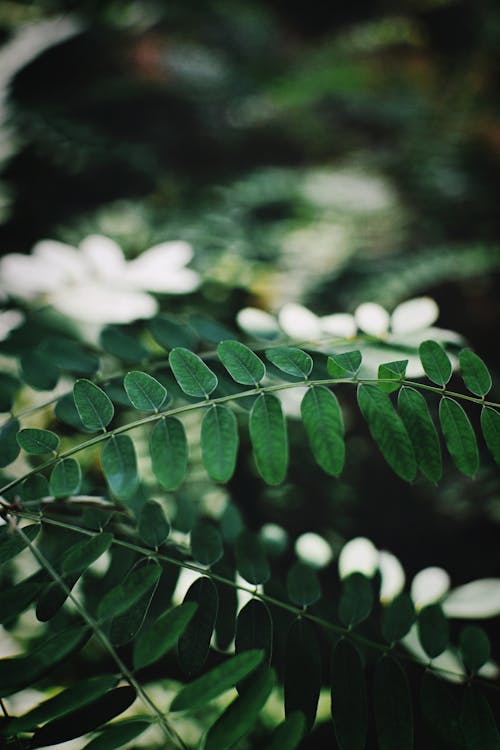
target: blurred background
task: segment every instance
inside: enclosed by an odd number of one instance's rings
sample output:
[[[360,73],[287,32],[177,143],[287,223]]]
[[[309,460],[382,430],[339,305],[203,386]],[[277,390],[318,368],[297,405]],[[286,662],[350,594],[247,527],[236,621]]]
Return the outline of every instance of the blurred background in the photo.
[[[439,305],[438,326],[456,331],[492,367],[498,396],[500,279],[500,97],[500,5],[494,0],[387,0],[292,3],[283,0],[183,2],[108,0],[26,2],[3,0],[0,13],[0,254],[30,254],[35,243],[48,238],[76,246],[88,235],[105,235],[118,243],[129,261],[157,243],[182,240],[194,249],[190,266],[200,280],[184,293],[160,296],[159,309],[172,315],[202,312],[233,331],[238,310],[250,306],[276,314],[285,304],[300,303],[319,316],[354,312],[361,303],[376,302],[390,312],[404,300],[428,295]],[[303,453],[301,426],[290,423],[292,464],[286,485],[266,489],[241,458],[229,488],[204,488],[204,513],[229,496],[248,526],[258,531],[265,524],[285,525],[291,545],[283,555],[283,567],[291,561],[294,539],[311,530],[327,540],[335,556],[345,541],[360,535],[399,557],[409,580],[422,568],[439,565],[449,572],[454,587],[479,578],[499,576],[500,487],[496,470],[484,449],[481,472],[472,481],[447,464],[440,488],[420,479],[408,487],[389,471],[369,439],[350,391],[340,389],[347,420],[348,464],[340,482],[324,476]],[[500,646],[491,621],[485,622],[498,656]],[[29,317],[34,308],[19,300],[16,308]],[[2,303],[7,311],[15,297],[6,292]],[[477,427],[478,413],[468,412]]]

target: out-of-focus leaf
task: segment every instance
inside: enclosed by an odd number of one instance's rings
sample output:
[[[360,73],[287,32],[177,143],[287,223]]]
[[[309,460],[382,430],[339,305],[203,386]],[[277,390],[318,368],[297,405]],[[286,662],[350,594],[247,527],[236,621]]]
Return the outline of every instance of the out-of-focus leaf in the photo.
[[[401,640],[409,631],[415,621],[416,615],[412,599],[406,592],[400,594],[382,609],[381,624],[381,628],[384,639],[391,644]]]
[[[235,547],[236,562],[238,571],[243,578],[250,583],[255,585],[264,583],[269,579],[270,573],[269,566],[263,545],[258,536],[248,531],[243,531],[237,539]]]
[[[108,325],[103,328],[100,334],[100,343],[104,350],[112,355],[125,362],[139,362],[148,357],[150,353],[147,348],[140,343],[135,335],[128,333],[124,327],[120,326]]]
[[[65,458],[56,463],[50,475],[49,484],[50,494],[57,498],[64,498],[78,493],[80,489],[82,476],[81,475],[81,469],[79,464],[74,458]]]
[[[284,721],[279,724],[274,730],[269,743],[265,746],[265,750],[296,750],[306,730],[304,715],[299,711],[289,713]]]
[[[318,577],[314,569],[303,563],[299,562],[295,562],[288,573],[286,582],[288,595],[291,601],[299,606],[304,607],[312,605],[320,599],[321,595],[321,588]]]
[[[26,478],[21,484],[20,493],[22,500],[26,503],[46,497],[50,495],[48,481],[44,475],[39,473],[35,473]]]
[[[374,706],[376,729],[379,750],[413,750],[413,720],[411,698],[405,673],[397,661],[391,657],[385,656],[376,664],[374,682]]]
[[[331,666],[331,710],[336,739],[340,750],[363,750],[366,742],[368,722],[368,715],[365,678],[361,658],[355,646],[345,639],[341,639],[336,645],[332,653]]]
[[[83,750],[118,750],[128,744],[145,731],[152,725],[150,721],[135,719],[129,719],[107,725],[96,738],[84,746]]]
[[[11,529],[7,524],[0,528],[0,566],[9,561],[26,548],[28,544],[22,536]],[[23,535],[28,538],[32,543],[41,529],[41,524],[33,524],[22,528]]]
[[[110,548],[114,536],[110,533],[99,533],[72,546],[65,554],[62,560],[61,567],[62,573],[66,575],[80,575],[105,552]]]
[[[273,634],[273,624],[270,612],[268,606],[263,602],[256,599],[251,599],[240,611],[237,618],[236,628],[235,647],[237,653],[252,649],[260,649],[264,651],[268,662],[270,662],[272,650]]]
[[[4,624],[16,617],[24,611],[41,591],[43,583],[38,583],[28,579],[27,580],[4,589],[0,593],[0,625]]]
[[[500,750],[500,736],[490,707],[486,699],[479,688],[474,685],[469,685],[464,692],[461,714],[461,724],[467,750]]]
[[[46,358],[55,366],[65,371],[79,375],[93,375],[98,370],[99,364],[99,360],[97,356],[92,353],[88,352],[77,343],[71,340],[60,336],[48,339],[41,344],[39,348],[40,353]]]
[[[103,473],[113,494],[118,498],[122,500],[127,500],[134,494],[137,489],[139,482],[136,457],[134,445],[131,439],[128,435],[118,434],[120,435],[113,435],[105,444],[101,453],[101,458]]]
[[[37,390],[53,390],[57,384],[59,377],[59,368],[52,363],[43,353],[36,349],[24,353],[20,360],[22,376],[24,381],[30,386]]]
[[[21,384],[17,378],[7,373],[0,373],[0,412],[7,412],[11,410],[15,396],[15,395]]]
[[[12,419],[4,423],[0,428],[0,467],[6,466],[13,462],[16,459],[20,452],[20,447],[16,438],[20,428],[20,422],[16,419]]]
[[[218,597],[216,588],[213,582],[207,577],[200,577],[191,585],[186,594],[184,602],[195,602],[198,606],[196,612],[180,637],[178,643],[178,655],[181,668],[189,677],[198,674],[202,669],[208,655],[210,643],[216,620],[218,607]]]
[[[373,590],[371,582],[367,577],[360,573],[354,572],[342,581],[343,587],[339,602],[339,617],[343,624],[349,627],[353,627],[364,621],[370,615],[373,605],[374,599]]]
[[[448,623],[440,604],[431,604],[421,609],[418,616],[418,628],[419,638],[422,646],[430,658],[434,658],[443,652],[448,645],[449,637]]]
[[[471,625],[464,628],[461,633],[459,641],[460,651],[464,665],[469,672],[477,673],[480,669],[488,660],[490,656],[490,642],[488,636],[483,628]]]
[[[433,734],[439,739],[454,746],[463,747],[463,738],[460,723],[460,708],[458,700],[447,684],[427,670],[422,677],[420,695],[423,717]]]
[[[56,453],[60,443],[59,438],[55,433],[49,430],[30,428],[26,428],[19,431],[17,435],[17,440],[20,446],[28,453],[35,455],[43,455],[49,453]]]
[[[198,521],[191,531],[191,549],[194,559],[204,565],[211,566],[221,558],[223,554],[223,548],[221,535],[217,528],[211,523],[204,521]]]
[[[168,610],[142,632],[134,642],[134,669],[140,669],[153,663],[161,658],[176,645],[179,638],[183,633],[195,614],[198,605],[193,601],[188,601],[174,608]]]
[[[321,685],[321,658],[316,633],[313,627],[307,620],[297,619],[291,626],[286,639],[286,656],[284,682],[285,706],[285,713],[288,717],[291,712],[300,711],[304,714],[308,729],[312,728],[315,720]]]
[[[138,531],[141,538],[148,546],[156,549],[167,539],[170,532],[170,525],[166,517],[162,507],[157,501],[152,500],[148,500],[141,509],[138,526]]]
[[[177,347],[184,347],[190,350],[194,349],[198,342],[198,337],[192,328],[185,323],[180,323],[174,319],[162,314],[155,317],[148,322],[148,326],[156,342],[166,349],[173,349]]]

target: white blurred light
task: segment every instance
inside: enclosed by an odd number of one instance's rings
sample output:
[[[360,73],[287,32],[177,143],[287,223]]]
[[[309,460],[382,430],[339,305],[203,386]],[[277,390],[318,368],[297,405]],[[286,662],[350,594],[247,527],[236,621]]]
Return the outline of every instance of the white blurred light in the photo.
[[[381,576],[381,583],[380,598],[382,602],[386,603],[392,601],[404,588],[406,578],[404,570],[400,562],[396,556],[386,550],[380,550],[378,557],[378,566]]]
[[[288,534],[283,527],[272,523],[268,523],[263,525],[260,531],[260,536],[264,544],[269,551],[274,554],[280,554],[285,551],[288,545]]]
[[[367,334],[379,337],[385,335],[388,330],[390,318],[388,312],[381,306],[375,303],[367,302],[358,306],[355,311],[354,317],[358,327]]]
[[[434,324],[439,315],[439,309],[437,304],[431,297],[421,297],[408,300],[397,306],[393,312],[391,318],[391,328],[393,333],[398,334],[402,334],[424,329]]]
[[[0,312],[0,342],[6,339],[12,330],[16,329],[24,322],[25,318],[24,314],[20,311],[16,310],[8,310]]]
[[[447,649],[437,657],[432,660],[433,667],[443,670],[441,677],[451,682],[462,682],[466,676],[464,668],[459,658],[449,649]],[[427,665],[430,660],[420,643],[417,626],[414,624],[408,634],[403,638],[401,642],[410,653],[414,654],[418,660]]]
[[[355,336],[357,331],[356,323],[352,315],[345,313],[337,313],[320,317],[319,320],[321,328],[324,333],[346,338],[351,338]]]
[[[296,555],[301,561],[306,563],[315,568],[320,569],[326,567],[331,561],[333,557],[333,552],[331,547],[327,541],[321,536],[312,532],[308,532],[301,535],[296,539],[294,547]]]
[[[287,335],[293,338],[304,339],[316,339],[321,337],[321,328],[319,320],[315,314],[305,307],[299,304],[293,303],[288,303],[280,310],[278,318],[280,326]]]
[[[354,572],[359,572],[369,577],[373,576],[377,569],[378,565],[378,553],[377,549],[371,541],[364,537],[356,537],[345,544],[340,553],[338,563],[339,576],[342,579]]]
[[[275,318],[268,313],[260,309],[251,307],[247,307],[240,310],[237,314],[236,319],[237,323],[242,330],[251,335],[258,337],[268,338],[273,337],[280,333],[279,327]]]
[[[440,600],[446,593],[449,589],[450,583],[450,578],[447,572],[443,569],[439,567],[428,567],[418,572],[413,579],[411,586],[411,594],[415,607],[418,609]]]
[[[500,579],[495,578],[477,580],[456,588],[450,591],[443,604],[444,611],[447,616],[455,618],[466,618],[477,619],[494,617],[500,615]]]

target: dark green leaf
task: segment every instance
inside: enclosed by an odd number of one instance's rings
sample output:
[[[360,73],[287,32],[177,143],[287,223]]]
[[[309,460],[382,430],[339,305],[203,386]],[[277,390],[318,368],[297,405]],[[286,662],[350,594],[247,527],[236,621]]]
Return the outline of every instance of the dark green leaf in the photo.
[[[400,391],[398,398],[398,411],[411,440],[418,467],[424,476],[434,483],[438,483],[442,475],[442,468],[441,449],[438,434],[428,410],[425,398],[414,389],[404,386]]]
[[[451,378],[452,370],[452,365],[446,353],[440,344],[432,340],[428,340],[421,343],[419,347],[419,355],[425,372],[431,381],[441,386],[445,386]]]
[[[318,463],[325,472],[334,476],[339,476],[344,466],[345,460],[344,428],[341,410],[336,396],[327,388],[323,386],[312,386],[306,392],[301,403],[301,414],[313,455]]]
[[[172,371],[177,381],[183,392],[190,396],[207,398],[217,386],[217,377],[197,355],[187,349],[180,347],[176,347],[170,352],[169,359]]]
[[[264,652],[260,650],[254,650],[241,653],[229,659],[182,688],[175,697],[170,707],[170,711],[179,711],[199,708],[225,691],[233,687],[241,680],[245,678],[255,670],[263,660]]]
[[[75,575],[79,576],[103,554],[108,550],[112,543],[114,536],[110,533],[99,533],[74,545],[64,554],[61,565],[61,570],[64,575]]]
[[[74,401],[73,394],[71,393],[60,398],[55,405],[55,414],[58,420],[74,428],[80,432],[89,433],[94,432],[94,429],[88,430],[83,424],[81,420]]]
[[[250,732],[254,726],[258,715],[266,702],[273,688],[275,681],[274,671],[269,669],[263,669],[258,671],[247,685],[244,693],[234,700],[224,712],[209,729],[205,739],[204,750],[228,750],[241,738]]]
[[[467,750],[500,750],[500,738],[491,709],[486,699],[479,688],[474,685],[469,685],[464,692],[461,715],[461,724]]]
[[[7,525],[5,525],[0,528],[0,566],[9,561],[14,557],[25,549],[28,545],[27,541],[18,533]],[[22,532],[28,539],[32,543],[41,529],[41,524],[33,524],[22,528]]]
[[[7,412],[11,410],[16,393],[21,384],[17,378],[7,373],[0,373],[0,412]]]
[[[223,547],[221,534],[213,524],[205,521],[198,521],[191,531],[191,550],[194,559],[204,565],[211,566],[221,558],[223,554]]]
[[[355,646],[345,639],[341,639],[334,648],[331,661],[331,710],[336,739],[340,750],[363,750],[366,742],[368,718],[365,678],[361,658]]]
[[[43,429],[26,428],[21,430],[17,435],[17,440],[19,444],[27,453],[35,455],[43,455],[49,453],[56,453],[60,443],[59,438],[54,432]]]
[[[386,641],[392,644],[402,639],[409,631],[415,621],[416,615],[412,599],[408,594],[404,592],[400,594],[382,609],[381,624],[382,635]]]
[[[105,727],[101,733],[94,739],[84,746],[83,750],[118,750],[122,748],[148,729],[151,725],[151,721],[136,719],[129,719],[118,722],[115,722]]]
[[[153,472],[161,486],[168,491],[176,490],[182,483],[186,472],[188,456],[188,448],[186,434],[182,422],[174,417],[167,417],[159,420],[152,431],[150,441],[150,448]]]
[[[99,358],[93,354],[88,352],[75,342],[58,336],[43,342],[39,349],[40,353],[51,362],[53,366],[60,368],[61,370],[80,375],[92,375],[98,370],[99,364]]]
[[[79,464],[75,459],[67,458],[58,462],[54,467],[51,473],[49,483],[50,494],[57,498],[61,498],[76,494],[79,492],[81,484],[81,469]]]
[[[36,611],[36,617],[41,622],[48,622],[59,611],[66,601],[69,595],[68,591],[71,591],[76,582],[77,577],[73,576],[63,578],[65,587],[62,587],[59,582],[54,581],[48,584],[42,592],[37,602]]]
[[[197,609],[197,604],[193,602],[184,602],[183,604],[168,610],[142,632],[134,642],[134,669],[140,669],[153,663],[161,658],[176,645],[178,640],[192,619]]]
[[[388,395],[384,393],[376,386],[361,384],[358,388],[357,396],[360,409],[368,424],[372,436],[387,462],[399,477],[407,481],[413,480],[416,474],[416,462],[409,436],[403,423],[395,411]]]
[[[148,326],[156,342],[166,349],[172,349],[178,347],[184,347],[190,350],[194,349],[198,342],[198,337],[192,328],[185,323],[181,323],[165,315],[160,315],[148,321]]]
[[[227,406],[217,404],[209,407],[204,416],[201,429],[201,445],[203,462],[209,476],[214,481],[225,483],[230,479],[234,472],[239,441],[238,436],[237,421],[232,411]]]
[[[84,426],[88,429],[94,431],[104,430],[111,421],[114,415],[114,407],[111,401],[104,391],[96,385],[90,381],[85,379],[80,379],[75,382],[73,389],[73,398],[80,418]]]
[[[20,428],[20,422],[16,419],[12,419],[4,423],[0,428],[0,467],[6,466],[13,462],[16,459],[20,452],[20,447],[16,438]]]
[[[157,583],[161,574],[161,567],[155,563],[148,563],[132,569],[121,583],[106,592],[100,601],[98,609],[98,617],[101,622],[115,618],[128,611],[148,593]]]
[[[440,402],[439,415],[441,426],[448,450],[459,470],[467,476],[474,476],[477,472],[479,465],[479,458],[477,442],[473,428],[465,412],[460,404],[451,398],[443,397]]]
[[[110,325],[104,327],[100,334],[100,343],[104,350],[121,360],[125,362],[139,362],[149,356],[150,352],[137,339],[136,334],[132,335],[126,331],[125,327]]]
[[[63,717],[54,720],[46,724],[34,734],[32,748],[55,745],[81,736],[98,728],[116,716],[121,714],[135,701],[136,695],[135,689],[129,686],[116,688],[106,693],[98,699]]]
[[[308,565],[301,562],[295,562],[288,573],[286,583],[288,596],[293,603],[299,606],[304,607],[310,606],[319,600],[321,596],[321,587],[315,570]]]
[[[234,333],[228,327],[224,326],[207,316],[197,315],[192,315],[189,320],[192,327],[201,339],[210,343],[217,344],[227,339],[234,339],[235,337]]]
[[[156,549],[166,540],[170,532],[170,525],[166,518],[165,514],[161,505],[157,501],[149,500],[142,507],[139,519],[138,530],[139,534],[142,539],[148,546]]]
[[[356,350],[339,354],[333,354],[328,357],[327,366],[328,374],[333,378],[337,378],[354,377],[360,368],[362,360],[362,355],[360,351]]]
[[[160,567],[157,578],[141,597],[124,612],[113,619],[109,631],[109,636],[111,643],[115,646],[122,646],[132,641],[141,629],[143,625],[159,583],[161,572]]]
[[[235,550],[236,562],[238,571],[243,578],[250,583],[255,585],[264,583],[269,579],[270,571],[264,547],[259,537],[254,533],[247,531],[243,531],[239,536],[235,545]]]
[[[279,399],[271,394],[261,394],[254,403],[250,415],[249,427],[254,456],[257,468],[264,481],[272,485],[279,484],[285,479],[288,463],[288,441],[285,421]]]
[[[425,722],[435,736],[446,744],[463,748],[463,737],[460,724],[460,707],[455,695],[444,681],[433,675],[430,671],[425,671],[422,677],[420,696],[423,716]]]
[[[299,618],[291,626],[287,635],[285,648],[286,658],[284,680],[284,689],[285,711],[286,716],[298,710],[304,714],[306,721],[306,726],[311,729],[315,720],[321,685],[321,658],[316,633],[312,625],[306,620]]]
[[[123,500],[129,499],[136,492],[139,482],[135,450],[134,445],[130,437],[127,435],[120,434],[112,437],[105,444],[101,453],[101,460],[103,472],[106,479],[111,490],[116,497]]]
[[[236,628],[235,647],[237,653],[252,649],[260,649],[264,650],[268,663],[271,659],[273,636],[273,622],[267,605],[263,602],[257,599],[251,599],[240,611],[237,618]]]
[[[400,388],[401,382],[404,378],[406,373],[406,368],[408,364],[408,360],[400,360],[382,364],[378,367],[378,380],[394,380],[394,383],[386,382],[379,382],[378,385],[381,390],[386,393],[394,392]]]
[[[481,414],[481,427],[486,444],[494,459],[497,464],[500,465],[500,413],[489,407],[483,407]]]
[[[226,651],[232,643],[235,637],[236,619],[238,604],[237,589],[220,582],[216,583],[218,592],[219,604],[217,618],[215,628],[215,642],[218,649]],[[212,571],[216,574],[222,576],[228,580],[234,581],[235,577],[235,568],[231,561],[226,559],[214,564]]]
[[[361,573],[355,572],[343,580],[342,591],[339,602],[339,617],[343,624],[349,627],[353,627],[364,621],[370,614],[373,606],[374,598],[372,585],[370,580]]]
[[[306,728],[304,715],[299,711],[288,714],[287,718],[276,727],[273,732],[269,743],[265,745],[265,750],[296,750],[305,732]]]
[[[181,668],[189,677],[198,674],[202,669],[208,655],[210,643],[216,620],[218,607],[218,597],[216,588],[213,582],[207,577],[200,577],[191,585],[186,594],[184,602],[193,602],[199,605],[196,612],[180,637],[178,643],[178,655]]]
[[[468,390],[478,396],[483,397],[488,393],[491,388],[492,384],[491,376],[486,366],[481,358],[469,349],[462,349],[459,355],[459,361],[462,377]]]
[[[310,355],[298,348],[282,346],[280,346],[266,350],[265,354],[268,360],[283,372],[302,379],[307,379],[313,368],[313,362]]]
[[[232,340],[219,343],[217,351],[219,358],[233,379],[240,384],[257,386],[259,382],[263,379],[266,373],[265,366],[258,356],[251,350],[243,344],[237,341]]]
[[[418,615],[418,631],[420,642],[425,651],[430,658],[435,658],[445,650],[449,641],[449,633],[448,622],[440,605],[438,604],[431,604],[421,609]]]
[[[48,481],[44,475],[39,473],[35,473],[26,478],[21,485],[20,492],[23,502],[26,503],[46,497],[50,495]]]
[[[376,729],[379,750],[413,750],[413,722],[411,698],[405,673],[397,661],[391,657],[385,656],[376,664],[374,682],[374,706]]]
[[[138,371],[134,371],[127,373],[124,379],[124,386],[130,401],[135,408],[141,411],[150,412],[157,412],[163,405],[167,397],[167,391],[161,383],[147,373]]]
[[[43,353],[36,349],[25,353],[21,358],[20,362],[23,381],[36,390],[53,390],[57,384],[59,377],[59,368],[52,363]]]
[[[0,591],[0,625],[7,623],[16,617],[26,609],[41,591],[41,584],[28,579],[27,580]]]
[[[459,645],[462,659],[465,666],[468,671],[474,673],[478,672],[481,668],[488,660],[490,656],[490,644],[488,636],[482,628],[475,626],[467,626],[461,631]]]

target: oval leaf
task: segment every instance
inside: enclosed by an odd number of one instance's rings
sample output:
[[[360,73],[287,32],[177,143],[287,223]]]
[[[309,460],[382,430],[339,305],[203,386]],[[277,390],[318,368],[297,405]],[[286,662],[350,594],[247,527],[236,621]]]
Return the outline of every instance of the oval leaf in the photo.
[[[59,377],[59,368],[53,364],[50,360],[39,351],[35,349],[24,354],[20,360],[23,381],[36,390],[53,390],[57,384]]]
[[[431,604],[421,609],[418,616],[418,631],[420,643],[430,658],[435,658],[445,650],[449,641],[449,635],[448,622],[440,605],[438,604]]]
[[[33,524],[22,528],[23,536],[16,532],[7,525],[0,527],[0,567],[25,549],[28,545],[28,541],[33,542],[41,528],[41,524]]]
[[[54,467],[50,475],[49,486],[50,493],[56,498],[61,498],[76,494],[79,492],[81,484],[81,469],[79,464],[75,459],[67,458],[58,462]]]
[[[88,430],[95,431],[104,430],[111,421],[114,415],[114,407],[111,401],[104,391],[89,380],[81,379],[75,382],[73,389],[73,397],[78,414],[83,424]]]
[[[186,472],[188,456],[188,447],[186,435],[182,422],[174,417],[161,418],[155,426],[151,434],[150,443],[150,449],[153,472],[161,486],[168,491],[176,490],[182,483]]]
[[[148,546],[157,549],[167,538],[170,532],[170,525],[166,518],[165,514],[161,505],[157,502],[153,500],[148,500],[141,509],[138,526],[138,531],[141,538]]]
[[[20,490],[21,497],[24,503],[44,498],[49,496],[49,486],[47,478],[42,474],[36,473],[29,476],[22,482]]]
[[[374,705],[376,729],[379,750],[413,750],[413,721],[411,699],[406,676],[399,663],[391,657],[383,657],[381,661],[376,665],[374,681]]]
[[[318,577],[314,569],[304,563],[296,562],[289,571],[286,583],[288,595],[291,601],[301,607],[306,607],[311,605],[318,601],[321,597],[321,588]]]
[[[221,558],[223,554],[223,547],[221,534],[213,524],[205,521],[199,521],[192,529],[190,538],[192,555],[195,560],[204,565],[211,566]]]
[[[147,563],[131,570],[120,584],[107,591],[100,601],[98,609],[98,620],[103,621],[115,618],[131,609],[152,588],[157,584],[161,574],[161,567],[155,563]]]
[[[492,380],[488,369],[481,358],[469,349],[462,349],[459,354],[459,363],[463,380],[468,390],[478,396],[483,397],[488,393],[492,385]]]
[[[253,649],[260,649],[265,652],[268,664],[271,660],[273,636],[273,624],[270,612],[268,606],[263,602],[257,599],[251,599],[239,612],[236,625],[235,648],[237,653]]]
[[[483,407],[481,414],[481,427],[486,444],[496,463],[500,466],[500,413],[489,407]]]
[[[274,348],[266,350],[265,355],[270,362],[283,372],[302,379],[307,379],[313,368],[313,361],[310,355],[298,348],[292,347],[279,346]]]
[[[469,672],[473,673],[477,673],[488,660],[490,656],[490,642],[487,634],[482,628],[475,626],[467,626],[461,632],[459,641],[460,651],[464,665]]]
[[[59,438],[54,432],[43,429],[26,428],[21,430],[17,435],[17,440],[19,444],[27,453],[35,455],[43,455],[49,453],[56,453],[60,443]]]
[[[451,378],[452,370],[452,365],[443,347],[438,343],[432,340],[428,340],[421,343],[419,347],[419,354],[424,371],[431,381],[441,386],[445,386]]]
[[[362,355],[360,351],[357,350],[338,354],[333,354],[327,358],[327,369],[330,377],[337,378],[354,377],[360,368],[362,360]]]
[[[176,347],[170,353],[169,360],[172,371],[181,389],[188,395],[195,397],[207,397],[214,391],[217,386],[217,377],[197,355],[187,349],[180,347]]]
[[[101,453],[101,460],[103,472],[111,491],[118,499],[127,500],[136,492],[139,482],[135,450],[133,442],[129,436],[119,434],[111,437],[104,446]]]
[[[383,391],[387,393],[393,392],[399,389],[401,385],[401,381],[405,378],[406,370],[408,364],[408,360],[400,360],[381,364],[378,369],[378,377],[379,381],[395,381],[393,382],[379,382],[378,387]]]
[[[239,535],[235,545],[235,550],[236,562],[238,571],[245,580],[254,585],[265,583],[269,579],[270,571],[264,547],[259,537],[251,532],[245,531]]]
[[[198,337],[193,329],[184,322],[181,323],[171,317],[162,314],[148,321],[148,327],[153,337],[158,344],[166,349],[172,349],[176,347],[185,347],[190,350],[195,348],[198,342]]]
[[[214,481],[225,483],[230,479],[234,472],[239,441],[236,417],[227,406],[217,404],[209,407],[204,416],[201,428],[201,445],[203,462],[209,476]]]
[[[137,371],[128,372],[124,379],[124,386],[128,397],[133,406],[140,411],[150,412],[157,412],[164,403],[167,397],[167,391],[163,385],[156,379],[145,372]]]
[[[103,554],[108,550],[112,543],[114,536],[110,533],[99,533],[72,546],[64,555],[61,566],[61,570],[64,575],[80,575]]]
[[[361,573],[355,572],[344,579],[342,583],[342,591],[339,602],[339,617],[343,624],[349,627],[353,627],[364,621],[370,614],[373,606],[374,598],[372,585],[370,580]]]
[[[400,594],[382,609],[381,624],[382,635],[386,641],[392,644],[402,639],[409,631],[415,621],[416,615],[412,599],[408,594],[404,592]]]
[[[305,719],[302,713],[298,711],[289,714],[287,718],[276,727],[273,732],[269,743],[265,746],[265,750],[296,750],[306,730]]]
[[[284,684],[285,714],[287,716],[294,711],[300,711],[305,715],[306,725],[311,730],[315,720],[321,684],[321,658],[316,633],[311,623],[303,619],[297,619],[291,626],[286,639],[286,651],[287,657],[285,665]]]
[[[105,727],[101,733],[94,739],[84,746],[83,750],[118,750],[128,744],[151,726],[151,721],[135,719],[130,719],[119,722],[115,722]]]
[[[341,639],[334,648],[331,661],[331,710],[336,739],[340,750],[363,750],[366,742],[368,718],[365,678],[361,658],[355,646],[345,639]]]
[[[411,440],[418,467],[424,476],[434,483],[438,483],[442,475],[442,468],[441,449],[438,434],[428,410],[425,398],[413,388],[403,387],[400,391],[398,398],[398,411]]]
[[[258,356],[245,345],[237,341],[222,341],[217,348],[217,353],[222,363],[233,379],[240,384],[257,386],[259,382],[263,379],[266,373],[265,366]]]
[[[32,581],[28,579],[13,586],[6,588],[0,592],[0,625],[7,623],[15,618],[25,610],[41,592],[41,584]]]
[[[451,398],[443,397],[440,402],[439,415],[441,425],[447,448],[458,469],[467,476],[474,476],[477,472],[479,465],[479,458],[477,442],[473,428],[466,414],[461,405]]]
[[[158,577],[146,591],[143,596],[124,612],[113,619],[109,629],[109,637],[112,644],[116,646],[122,646],[132,641],[141,629],[147,615],[158,586],[161,573],[161,569]]]
[[[266,483],[273,485],[279,484],[285,479],[288,463],[288,441],[285,421],[280,402],[277,397],[271,394],[261,394],[256,400],[250,413],[249,429],[257,469]]]
[[[127,328],[123,326],[108,325],[102,329],[99,338],[100,343],[103,349],[112,355],[125,362],[139,362],[149,356],[150,352],[138,340],[135,334],[127,332]]]
[[[176,645],[178,640],[192,619],[197,609],[197,604],[193,602],[186,602],[163,613],[157,620],[139,635],[134,644],[133,660],[135,669],[140,669],[153,663],[161,658]]]
[[[323,386],[312,386],[306,392],[301,403],[301,414],[313,455],[318,463],[324,471],[336,477],[340,475],[344,466],[345,460],[344,428],[341,410],[336,396],[327,388]]]
[[[469,685],[464,692],[461,714],[461,723],[463,735],[467,750],[500,750],[500,736],[490,707],[486,699],[478,687],[474,685]]]
[[[0,467],[8,466],[11,463],[16,459],[20,452],[20,447],[16,438],[20,428],[20,422],[16,419],[12,419],[3,424],[0,428]]]
[[[178,641],[178,655],[181,668],[189,676],[196,675],[202,670],[209,652],[210,642],[215,625],[218,607],[218,597],[216,588],[213,582],[207,577],[200,577],[191,585],[186,594],[184,602],[195,602],[198,606],[197,610]]]

